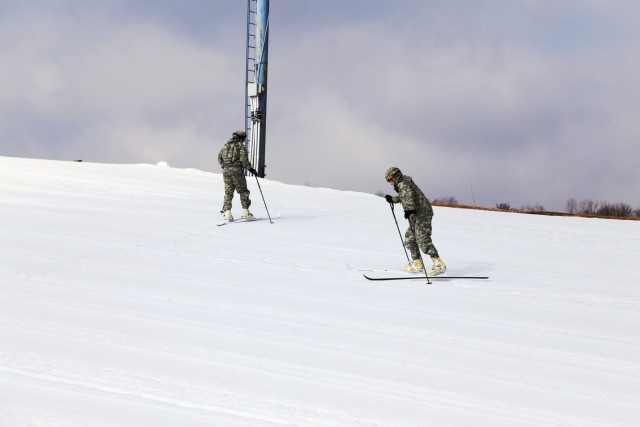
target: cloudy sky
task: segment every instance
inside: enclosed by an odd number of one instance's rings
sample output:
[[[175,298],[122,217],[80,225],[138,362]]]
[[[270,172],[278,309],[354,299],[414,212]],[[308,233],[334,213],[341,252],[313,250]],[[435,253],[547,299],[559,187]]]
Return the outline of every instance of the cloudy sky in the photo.
[[[538,204],[550,210],[564,210],[567,199],[621,202],[640,208],[640,1],[624,0],[271,0],[266,178],[290,183],[368,192],[391,192],[383,177],[385,169],[393,164],[415,179],[430,198],[455,197],[459,202],[492,207],[501,202],[515,207]],[[158,163],[218,172],[217,152],[233,130],[243,127],[246,0],[0,0],[0,155],[110,163]]]

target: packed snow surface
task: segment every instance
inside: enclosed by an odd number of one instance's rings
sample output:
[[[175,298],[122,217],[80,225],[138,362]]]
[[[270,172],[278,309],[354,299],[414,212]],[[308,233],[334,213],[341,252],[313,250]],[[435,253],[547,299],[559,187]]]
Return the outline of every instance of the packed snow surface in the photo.
[[[0,426],[123,427],[343,426],[356,427],[422,426],[563,426],[639,426],[640,412],[640,222],[514,214],[435,207],[433,239],[452,275],[489,275],[490,280],[372,282],[363,279],[361,269],[400,269],[407,262],[389,205],[376,195],[296,186],[260,179],[269,213],[278,219],[218,226],[223,194],[221,174],[157,165],[116,165],[0,158]],[[248,177],[255,216],[267,217],[255,177]],[[402,231],[407,225],[398,206],[395,211]],[[236,195],[233,211],[239,217],[240,205]]]

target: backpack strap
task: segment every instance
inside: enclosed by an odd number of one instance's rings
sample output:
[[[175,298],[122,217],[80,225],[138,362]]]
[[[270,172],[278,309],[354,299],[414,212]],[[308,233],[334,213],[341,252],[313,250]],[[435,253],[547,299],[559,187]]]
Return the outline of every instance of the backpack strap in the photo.
[[[227,144],[226,150],[223,156],[224,165],[225,167],[239,165],[240,156],[239,149],[237,143]]]

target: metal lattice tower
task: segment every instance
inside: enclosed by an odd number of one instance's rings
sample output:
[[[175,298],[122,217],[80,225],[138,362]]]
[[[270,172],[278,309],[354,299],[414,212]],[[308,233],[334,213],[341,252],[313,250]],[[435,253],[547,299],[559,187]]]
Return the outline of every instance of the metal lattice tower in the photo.
[[[249,159],[261,178],[265,176],[265,153],[267,106],[267,79],[268,57],[269,9],[269,0],[248,0],[247,15],[246,71],[245,90],[245,128],[247,133],[246,146],[249,153]]]

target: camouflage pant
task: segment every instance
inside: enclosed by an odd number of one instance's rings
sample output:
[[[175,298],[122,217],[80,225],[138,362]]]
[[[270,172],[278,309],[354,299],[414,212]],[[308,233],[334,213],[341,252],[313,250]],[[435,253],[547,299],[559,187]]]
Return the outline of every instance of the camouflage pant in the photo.
[[[250,193],[247,187],[246,179],[243,172],[243,169],[227,167],[223,171],[223,177],[225,192],[223,207],[223,211],[231,210],[234,191],[237,191],[240,197],[241,204],[243,209],[248,209],[251,204],[251,201],[249,197]]]
[[[405,245],[410,252],[413,260],[421,258],[419,250],[433,258],[439,257],[438,252],[431,239],[432,229],[431,223],[432,219],[432,215],[414,215],[410,221],[410,225],[405,234]]]

